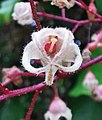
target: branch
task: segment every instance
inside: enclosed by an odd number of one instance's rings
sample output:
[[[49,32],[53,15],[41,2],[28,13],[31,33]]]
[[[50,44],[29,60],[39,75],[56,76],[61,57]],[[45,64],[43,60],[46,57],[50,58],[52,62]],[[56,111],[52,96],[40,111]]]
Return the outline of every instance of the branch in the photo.
[[[69,22],[75,24],[80,23],[81,25],[90,23],[95,22],[102,22],[102,20],[99,19],[99,18],[92,20],[94,21],[86,20],[77,20],[71,19],[64,17],[50,14],[47,13],[37,12],[37,15],[47,17],[45,18],[50,18],[62,21]]]
[[[102,61],[102,55],[98,57],[94,59],[93,59],[90,61],[83,64],[80,68],[80,70],[84,69],[91,66],[96,63],[100,63],[98,62]]]
[[[17,96],[19,96],[23,94],[28,94],[26,93],[32,92],[36,90],[40,90],[46,87],[47,85],[43,82],[41,83],[39,83],[39,84],[24,88],[16,90],[13,90],[8,93],[9,94],[4,94],[0,96],[0,101],[4,101],[3,100]],[[83,64],[78,71],[81,70],[82,70],[93,65],[94,64],[99,62],[102,61],[102,55],[88,62]],[[61,74],[61,78],[64,77],[68,76],[66,75],[71,75],[71,74],[63,72]],[[55,82],[59,80],[60,78],[60,76],[55,76],[54,81]]]

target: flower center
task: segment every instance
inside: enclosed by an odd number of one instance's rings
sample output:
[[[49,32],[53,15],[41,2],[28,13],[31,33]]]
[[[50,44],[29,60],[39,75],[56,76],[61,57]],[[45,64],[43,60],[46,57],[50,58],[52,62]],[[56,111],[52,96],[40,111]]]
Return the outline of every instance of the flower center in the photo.
[[[44,48],[47,53],[50,54],[54,54],[55,53],[57,48],[57,44],[56,43],[58,39],[57,36],[49,36],[49,41],[45,44]]]

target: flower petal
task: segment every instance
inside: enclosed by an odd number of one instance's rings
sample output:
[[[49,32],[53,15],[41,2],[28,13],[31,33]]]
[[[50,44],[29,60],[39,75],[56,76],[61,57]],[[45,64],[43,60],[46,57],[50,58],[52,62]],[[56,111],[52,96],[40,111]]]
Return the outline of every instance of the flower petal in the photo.
[[[65,31],[64,29],[64,31],[65,36],[63,36],[63,40],[64,40],[61,48],[59,52],[57,53],[53,59],[53,62],[58,63],[60,61],[62,61],[63,57],[64,59],[68,50],[69,50],[68,47],[70,43],[74,43],[73,38],[74,40],[74,37],[71,31],[70,31],[66,29]],[[63,31],[60,29],[62,32],[63,34]],[[70,57],[70,56],[69,55],[69,57]]]
[[[72,49],[75,56],[74,64],[73,65],[69,67],[65,67],[61,65],[57,64],[53,64],[58,67],[60,67],[58,68],[66,72],[73,72],[77,70],[78,70],[82,63],[82,57],[80,53],[80,51],[77,45],[76,44],[72,44],[72,48],[74,49]],[[70,53],[68,57],[70,57],[66,59],[71,59],[73,60],[73,56],[72,54],[72,59],[71,57]],[[67,54],[67,51],[66,52]],[[68,52],[69,52],[69,51],[68,50]],[[63,54],[64,54],[64,53],[63,52]],[[66,54],[65,53],[65,55],[66,55]],[[61,57],[62,57],[62,56],[61,55]]]
[[[40,59],[40,55],[38,49],[37,51],[37,47],[34,43],[34,42],[31,41],[28,45],[27,43],[27,45],[24,49],[23,55],[22,58],[22,64],[26,70],[32,73],[34,73],[38,74],[42,72],[45,72],[46,66],[44,67],[39,68],[35,68],[30,65],[30,60],[33,59]]]

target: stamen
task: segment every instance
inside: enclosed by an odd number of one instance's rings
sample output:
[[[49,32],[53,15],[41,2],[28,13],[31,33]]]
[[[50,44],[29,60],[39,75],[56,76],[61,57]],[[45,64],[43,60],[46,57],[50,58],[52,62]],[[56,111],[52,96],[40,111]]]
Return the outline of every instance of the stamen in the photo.
[[[57,40],[57,36],[49,36],[50,41],[46,43],[44,48],[47,53],[50,54],[54,54],[56,52],[57,44],[56,45]]]

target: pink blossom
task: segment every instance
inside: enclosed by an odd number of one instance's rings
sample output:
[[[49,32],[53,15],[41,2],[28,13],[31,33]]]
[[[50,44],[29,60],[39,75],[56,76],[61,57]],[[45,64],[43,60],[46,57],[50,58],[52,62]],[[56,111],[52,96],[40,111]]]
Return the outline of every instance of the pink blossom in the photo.
[[[90,69],[85,76],[83,83],[84,87],[85,87],[92,91],[94,89],[96,89],[94,88],[98,85],[98,81],[95,76]]]
[[[94,94],[93,98],[98,101],[102,101],[102,85],[98,85],[92,92],[93,96]]]
[[[45,120],[49,120],[47,119],[54,120],[59,120],[60,117],[63,117],[67,119],[65,120],[71,120],[72,116],[71,110],[68,108],[64,102],[65,101],[63,101],[58,97],[54,97],[54,98],[49,107],[49,110],[45,113],[44,118],[45,116]]]

